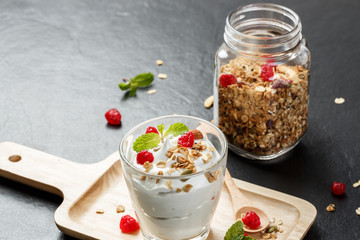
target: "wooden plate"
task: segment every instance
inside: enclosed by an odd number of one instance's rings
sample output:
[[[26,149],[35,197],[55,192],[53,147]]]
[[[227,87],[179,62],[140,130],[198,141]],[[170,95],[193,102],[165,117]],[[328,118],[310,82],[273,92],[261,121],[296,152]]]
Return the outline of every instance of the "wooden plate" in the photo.
[[[114,153],[104,160],[94,164],[81,164],[72,162],[46,153],[9,142],[2,142],[0,146],[0,176],[32,186],[61,196],[65,199],[55,213],[55,222],[59,229],[68,235],[82,239],[117,239],[138,240],[142,239],[141,232],[130,234],[122,234],[119,228],[120,217],[126,214],[135,216],[122,172],[118,152]],[[266,212],[270,218],[282,219],[283,223],[282,227],[283,233],[277,233],[278,239],[298,240],[303,238],[315,219],[316,215],[316,209],[312,204],[302,199],[242,181],[234,179],[237,186],[241,188],[247,197]],[[211,230],[208,240],[214,240],[223,239],[228,228],[234,223],[230,197],[224,185],[220,200],[212,223]],[[116,208],[119,204],[124,205],[126,209],[124,213],[117,213]],[[104,210],[103,215],[95,212],[100,209]],[[258,234],[251,237],[260,238]]]

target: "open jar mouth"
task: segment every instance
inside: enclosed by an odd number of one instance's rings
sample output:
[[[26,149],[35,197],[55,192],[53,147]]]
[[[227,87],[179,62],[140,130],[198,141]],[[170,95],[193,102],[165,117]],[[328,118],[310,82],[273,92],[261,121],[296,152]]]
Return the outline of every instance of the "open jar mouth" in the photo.
[[[301,32],[302,28],[301,22],[299,16],[292,10],[283,6],[275,4],[259,3],[240,7],[229,14],[226,20],[226,23],[224,37],[225,43],[232,49],[249,54],[273,54],[285,52],[296,47],[302,38]]]
[[[133,171],[138,174],[156,179],[161,179],[178,180],[192,178],[204,174],[204,173],[218,169],[223,162],[227,152],[228,148],[228,143],[225,136],[219,128],[209,122],[199,118],[190,116],[182,115],[169,115],[167,116],[157,117],[141,123],[137,125],[130,130],[128,132],[123,138],[120,143],[119,148],[120,156],[123,161],[122,162],[126,164]],[[215,163],[200,171],[191,174],[176,176],[157,175],[145,172],[142,170],[136,167],[131,163],[127,157],[127,152],[124,148],[125,144],[132,144],[134,139],[131,137],[137,129],[142,128],[146,129],[150,125],[155,121],[165,119],[182,119],[180,118],[186,119],[205,124],[214,131],[219,139],[219,144],[222,145],[221,150],[219,153],[219,160]],[[211,134],[211,132],[208,133]]]

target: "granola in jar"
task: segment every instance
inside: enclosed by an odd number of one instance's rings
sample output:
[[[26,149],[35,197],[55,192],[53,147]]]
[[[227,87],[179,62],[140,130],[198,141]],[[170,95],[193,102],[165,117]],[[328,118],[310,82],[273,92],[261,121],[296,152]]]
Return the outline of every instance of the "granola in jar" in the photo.
[[[296,143],[306,131],[308,123],[308,81],[309,71],[301,66],[290,66],[283,64],[277,66],[271,63],[266,63],[241,57],[237,57],[221,67],[220,78],[224,74],[236,76],[237,82],[224,87],[220,81],[218,89],[218,126],[225,134],[229,142],[239,148],[251,153],[258,155],[269,155],[274,154]],[[273,72],[270,79],[263,80],[262,71],[266,65],[270,66]]]

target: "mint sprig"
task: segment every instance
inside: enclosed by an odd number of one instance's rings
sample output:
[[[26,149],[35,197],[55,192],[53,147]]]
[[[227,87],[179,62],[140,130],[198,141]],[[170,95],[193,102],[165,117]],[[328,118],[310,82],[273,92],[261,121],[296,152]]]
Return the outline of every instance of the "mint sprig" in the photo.
[[[175,137],[180,135],[184,134],[184,133],[189,131],[188,127],[184,124],[182,123],[174,123],[173,125],[172,123],[166,131],[165,130],[164,137],[166,137],[171,134]]]
[[[254,240],[254,239],[248,236],[244,236],[244,228],[243,230],[244,225],[242,221],[240,220],[239,220],[230,227],[226,233],[224,240]]]
[[[150,133],[144,134],[137,138],[134,143],[133,146],[133,150],[137,152],[154,148],[155,147],[167,136],[171,134],[175,137],[180,135],[188,131],[188,127],[182,123],[175,123],[170,125],[168,129],[167,129],[164,134],[164,128],[165,128],[164,124],[161,124],[157,126],[157,128],[159,132],[159,134],[155,133]]]
[[[160,142],[160,135],[156,133],[146,133],[148,134],[144,134],[137,138],[133,145],[133,150],[137,152],[139,152],[143,150],[147,150],[156,147]]]
[[[139,74],[132,78],[128,82],[119,84],[119,88],[124,91],[130,89],[129,91],[129,95],[133,97],[136,93],[137,87],[145,87],[149,85],[153,82],[154,78],[153,74],[149,72],[150,73],[145,73]]]

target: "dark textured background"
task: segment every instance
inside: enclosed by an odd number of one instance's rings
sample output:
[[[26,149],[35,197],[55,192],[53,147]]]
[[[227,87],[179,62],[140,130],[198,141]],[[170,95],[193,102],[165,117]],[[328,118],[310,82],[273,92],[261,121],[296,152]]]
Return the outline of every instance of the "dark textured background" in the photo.
[[[222,41],[226,15],[237,7],[254,1],[189,0],[185,1],[158,0],[150,1],[93,1],[1,0],[0,5],[0,141],[10,141],[41,150],[76,162],[91,163],[99,161],[116,151],[120,140],[126,131],[136,124],[153,117],[175,113],[192,115],[211,120],[213,112],[202,107],[204,99],[212,93],[213,56]],[[360,217],[355,214],[355,209],[360,206],[360,188],[354,189],[351,185],[360,178],[360,129],[358,121],[360,117],[359,98],[360,83],[359,74],[360,50],[359,14],[360,0],[321,0],[287,1],[272,1],[280,3],[296,11],[300,16],[312,56],[312,66],[310,92],[309,129],[302,142],[284,162],[263,165],[255,164],[230,153],[227,166],[234,177],[303,198],[314,204],[318,211],[318,217],[305,238],[309,239],[360,239]],[[53,221],[54,212],[61,202],[61,198],[0,177],[0,239],[72,239],[60,233]],[[147,89],[140,90],[135,98],[128,98],[117,86],[121,79],[147,71],[168,73],[168,80],[155,79],[153,86],[158,92],[151,96],[146,93]],[[121,128],[111,127],[106,124],[104,113],[112,107],[118,108],[123,116]],[[348,185],[345,197],[334,197],[329,190],[333,180],[343,181]],[[335,203],[338,209],[333,213],[326,212],[325,207],[330,203]],[[334,97],[344,97],[347,101],[342,105],[334,104]],[[164,60],[164,66],[158,67],[154,61],[159,58]]]

